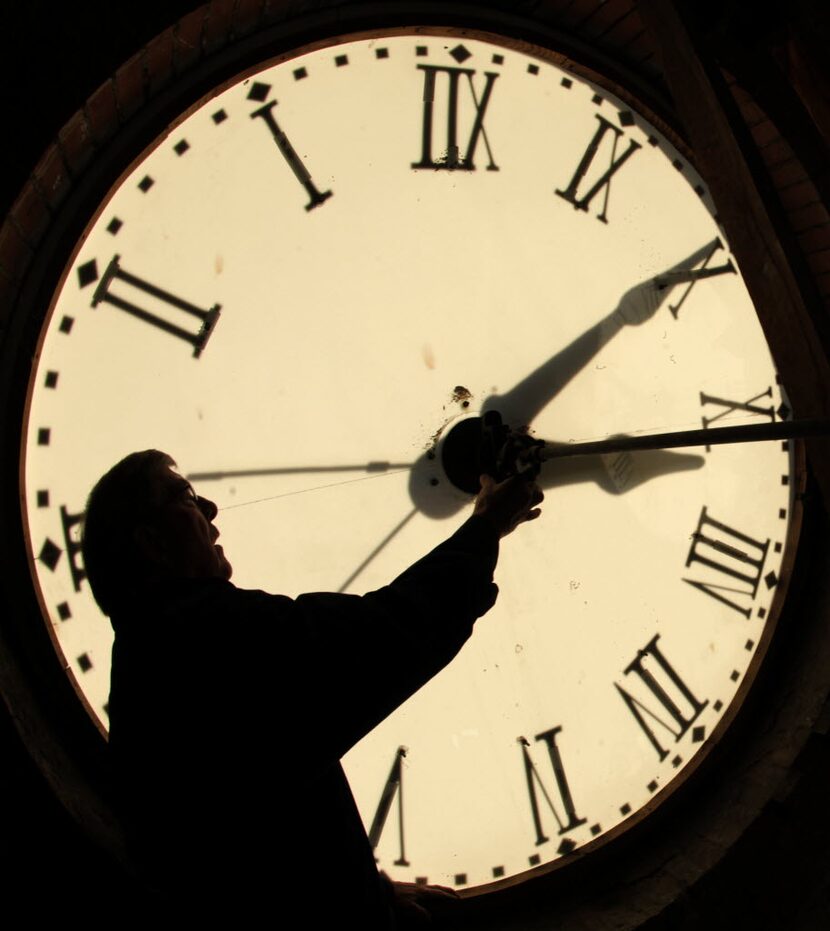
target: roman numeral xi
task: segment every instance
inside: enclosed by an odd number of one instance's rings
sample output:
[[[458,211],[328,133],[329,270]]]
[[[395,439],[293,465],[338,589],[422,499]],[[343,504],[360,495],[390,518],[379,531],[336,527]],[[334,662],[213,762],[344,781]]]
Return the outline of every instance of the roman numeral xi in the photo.
[[[607,223],[607,212],[612,178],[642,145],[629,138],[627,147],[621,154],[617,154],[618,144],[625,135],[622,131],[600,115],[594,114],[599,124],[594,134],[581,158],[569,183],[564,189],[556,189],[555,193],[572,204],[575,209],[587,211],[594,198],[602,191],[603,197],[602,206],[596,217],[603,223]],[[592,183],[588,180],[589,172],[604,140],[610,132],[610,156],[608,166]]]

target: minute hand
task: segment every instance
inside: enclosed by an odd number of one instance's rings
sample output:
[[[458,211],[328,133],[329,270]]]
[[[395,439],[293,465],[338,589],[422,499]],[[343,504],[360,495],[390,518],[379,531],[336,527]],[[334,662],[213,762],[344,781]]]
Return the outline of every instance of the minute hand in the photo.
[[[820,435],[830,435],[830,420],[816,419],[792,421],[783,423],[768,423],[656,434],[635,437],[624,435],[610,437],[604,440],[580,443],[547,443],[535,454],[540,461],[576,456],[617,453],[628,451],[664,449],[786,439]]]
[[[675,286],[734,270],[731,262],[715,267],[704,267],[720,245],[720,241],[716,239],[700,248],[664,271],[637,284],[626,291],[611,312],[534,370],[503,395],[492,395],[483,404],[483,411],[496,410],[501,414],[505,422],[529,425],[542,409],[581,371],[586,368],[602,349],[626,326],[637,326],[652,318],[667,299]]]

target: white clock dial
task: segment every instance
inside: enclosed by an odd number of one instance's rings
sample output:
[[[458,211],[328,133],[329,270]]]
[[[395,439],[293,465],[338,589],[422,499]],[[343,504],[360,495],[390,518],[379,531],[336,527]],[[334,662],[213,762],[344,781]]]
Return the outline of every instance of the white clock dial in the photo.
[[[98,476],[129,451],[151,447],[166,450],[221,511],[217,522],[238,585],[291,594],[312,590],[367,591],[385,583],[459,526],[471,497],[450,482],[441,465],[442,444],[458,424],[488,409],[543,438],[562,442],[781,419],[788,412],[753,308],[695,170],[645,119],[615,97],[538,57],[465,36],[421,35],[366,38],[308,52],[246,74],[188,112],[136,161],[92,219],[55,295],[31,378],[23,496],[34,574],[57,647],[91,712],[106,729],[111,633],[85,583],[77,541],[86,494]],[[497,574],[500,598],[455,662],[349,753],[344,763],[382,868],[396,878],[474,887],[554,864],[649,808],[729,718],[771,635],[791,528],[792,454],[782,442],[596,457],[545,465],[546,514],[504,541]]]

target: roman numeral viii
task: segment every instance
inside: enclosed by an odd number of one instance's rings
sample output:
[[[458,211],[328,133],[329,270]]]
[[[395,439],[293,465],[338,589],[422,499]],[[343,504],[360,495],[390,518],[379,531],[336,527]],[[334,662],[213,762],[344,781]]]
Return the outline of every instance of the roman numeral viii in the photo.
[[[553,775],[554,784],[549,792],[534,763],[530,752],[531,744],[525,737],[518,738],[522,751],[527,787],[537,846],[549,841],[549,837],[544,833],[540,805],[539,793],[553,816],[558,827],[558,834],[562,835],[585,823],[586,819],[578,816],[569,787],[556,737],[562,730],[562,726],[557,726],[535,736],[535,741],[543,743],[546,748]],[[555,805],[552,796],[558,798]]]
[[[709,700],[699,701],[693,694],[661,650],[658,644],[660,634],[653,637],[624,670],[625,676],[632,676],[630,691],[614,682],[618,693],[662,762],[668,754],[658,738],[655,728],[672,735],[676,743],[683,737],[707,705]]]
[[[606,224],[611,181],[613,177],[636,151],[642,146],[634,140],[628,140],[628,146],[621,154],[617,155],[618,144],[624,135],[622,131],[600,115],[594,114],[599,124],[594,135],[588,144],[567,187],[563,189],[556,189],[555,193],[573,205],[576,209],[587,211],[591,202],[599,193],[603,192],[602,208],[596,217]],[[610,157],[608,166],[588,188],[587,176],[602,144],[608,133],[610,133]]]
[[[368,833],[369,842],[374,851],[377,846],[396,797],[397,797],[398,837],[399,845],[399,857],[394,861],[395,865],[404,866],[410,866],[405,854],[404,831],[402,761],[408,751],[403,747],[398,747]]]
[[[497,170],[484,125],[484,118],[498,74],[486,72],[484,89],[479,100],[473,81],[475,70],[445,66],[417,65],[418,69],[424,72],[422,131],[422,152],[420,161],[412,163],[411,167],[416,169],[425,168],[436,170],[475,170],[474,160],[479,140],[483,140],[488,156],[487,170]],[[445,144],[439,157],[435,158],[433,152],[433,123],[436,88],[439,84],[445,88],[447,96],[447,123]],[[460,99],[459,86],[463,75],[473,104],[473,118],[463,155],[459,146],[459,109]],[[439,81],[439,77],[445,77],[446,81]]]
[[[687,569],[692,565],[703,566],[708,570],[706,581],[684,578],[684,581],[747,618],[751,612],[751,604],[757,594],[770,541],[759,541],[711,517],[704,505],[696,529],[692,535],[692,542],[686,564]],[[775,575],[771,573],[764,579],[769,587],[776,585]]]

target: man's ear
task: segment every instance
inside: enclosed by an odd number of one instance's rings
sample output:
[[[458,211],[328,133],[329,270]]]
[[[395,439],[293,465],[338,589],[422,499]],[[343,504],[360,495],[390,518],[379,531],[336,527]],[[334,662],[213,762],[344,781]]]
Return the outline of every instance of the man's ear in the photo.
[[[133,538],[140,554],[149,562],[155,564],[163,564],[165,560],[166,549],[163,537],[158,528],[148,524],[141,524],[134,529]]]

